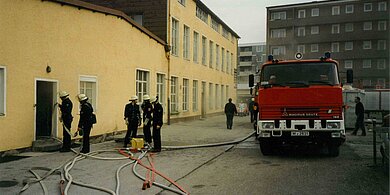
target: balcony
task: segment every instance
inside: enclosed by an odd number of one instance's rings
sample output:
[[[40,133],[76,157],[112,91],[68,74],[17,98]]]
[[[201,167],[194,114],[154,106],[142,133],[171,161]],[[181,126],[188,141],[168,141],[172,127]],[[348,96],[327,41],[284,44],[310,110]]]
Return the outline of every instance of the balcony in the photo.
[[[239,65],[240,67],[245,66],[252,66],[252,61],[243,61],[245,62],[240,62]]]
[[[246,51],[248,52],[240,52],[239,56],[241,57],[244,56],[252,56],[252,52],[250,51]]]
[[[250,74],[254,74],[254,71],[241,71],[243,72],[239,72],[238,75],[239,76],[249,76]]]

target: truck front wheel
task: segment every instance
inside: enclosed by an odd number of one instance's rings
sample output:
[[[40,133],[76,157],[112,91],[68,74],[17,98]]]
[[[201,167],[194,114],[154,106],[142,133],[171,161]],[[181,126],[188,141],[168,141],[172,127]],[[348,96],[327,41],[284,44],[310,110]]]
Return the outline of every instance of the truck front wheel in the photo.
[[[272,153],[272,143],[269,141],[261,140],[260,143],[260,149],[262,153],[264,156],[271,155]]]

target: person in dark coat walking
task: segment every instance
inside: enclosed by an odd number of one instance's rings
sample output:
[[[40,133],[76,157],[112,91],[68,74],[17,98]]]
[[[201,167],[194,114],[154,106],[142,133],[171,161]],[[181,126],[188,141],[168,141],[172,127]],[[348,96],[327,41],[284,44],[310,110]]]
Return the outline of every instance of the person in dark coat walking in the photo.
[[[151,100],[153,107],[153,121],[152,119],[153,125],[153,137],[154,147],[152,151],[153,152],[160,152],[161,150],[161,128],[163,124],[163,109],[162,105],[158,102],[158,96],[156,97],[151,99]]]
[[[140,127],[141,123],[141,117],[139,105],[137,103],[138,97],[134,95],[134,96],[131,97],[129,101],[131,101],[125,107],[124,115],[125,123],[127,126],[127,131],[124,140],[124,148],[126,148],[129,143],[131,138],[135,138],[137,135],[137,130],[139,125]]]
[[[355,113],[357,117],[355,125],[355,128],[352,134],[353,135],[357,135],[357,131],[359,130],[360,127],[362,130],[362,136],[366,136],[366,133],[364,123],[364,107],[362,103],[360,101],[360,97],[356,97],[355,100],[356,105],[355,109]]]
[[[251,97],[251,101],[249,103],[250,119],[252,124],[255,120],[255,113],[254,106],[255,102],[254,100],[256,99],[252,98]]]
[[[80,119],[78,125],[78,131],[75,133],[79,132],[79,134],[83,136],[83,144],[82,148],[80,152],[83,153],[89,153],[90,151],[90,144],[89,142],[91,129],[93,125],[92,119],[93,109],[92,105],[88,102],[88,97],[84,94],[78,94],[78,99],[81,105],[80,114]]]
[[[61,150],[60,148],[60,152],[69,152],[71,148],[71,124],[73,120],[72,111],[73,106],[72,102],[69,97],[69,92],[68,94],[66,91],[62,91],[58,93],[62,101],[62,104],[58,104],[61,112],[61,116],[60,121],[62,121],[63,125],[63,144]]]
[[[232,99],[230,98],[229,98],[228,102],[225,106],[224,110],[227,120],[227,129],[232,129],[233,122],[233,118],[236,113],[237,115],[237,110],[235,104],[232,103]]]
[[[152,141],[151,130],[150,131],[152,120],[153,107],[151,103],[150,104],[150,99],[149,95],[144,95],[143,98],[144,101],[142,105],[141,106],[143,113],[143,124],[144,124],[143,128],[144,138],[146,143],[145,143],[146,145],[149,144],[148,148],[150,146]]]

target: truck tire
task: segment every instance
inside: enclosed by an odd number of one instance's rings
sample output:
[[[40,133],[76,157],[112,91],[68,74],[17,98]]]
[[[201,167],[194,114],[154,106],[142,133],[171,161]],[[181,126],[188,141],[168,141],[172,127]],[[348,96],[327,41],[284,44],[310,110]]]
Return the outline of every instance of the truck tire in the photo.
[[[331,143],[328,147],[329,156],[334,157],[340,156],[339,155],[340,150],[339,146],[332,144]]]
[[[259,145],[260,145],[260,149],[263,155],[266,156],[271,155],[272,153],[272,144],[271,142],[262,140]]]

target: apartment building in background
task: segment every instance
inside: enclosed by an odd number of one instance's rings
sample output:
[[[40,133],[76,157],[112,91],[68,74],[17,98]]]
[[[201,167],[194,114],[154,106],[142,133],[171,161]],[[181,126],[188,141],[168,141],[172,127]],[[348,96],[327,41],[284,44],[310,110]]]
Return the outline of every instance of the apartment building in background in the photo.
[[[248,43],[246,44],[239,44],[238,55],[237,79],[237,98],[238,102],[249,102],[252,96],[250,93],[249,82],[249,75],[254,74],[261,70],[261,65],[267,60],[266,49],[266,43]]]
[[[383,0],[335,0],[330,1],[315,1],[308,3],[304,3],[276,6],[267,7],[267,53],[273,54],[278,59],[294,59],[295,53],[299,52],[303,54],[303,59],[316,58],[323,56],[325,52],[331,52],[332,58],[336,60],[340,63],[339,69],[342,82],[346,83],[346,70],[352,69],[354,74],[354,87],[365,89],[384,88],[389,88],[389,65],[390,61],[389,38],[390,34],[389,25],[389,1]]]
[[[137,22],[168,43],[168,45],[166,49],[170,51],[168,71],[161,73],[164,77],[164,81],[169,81],[163,85],[167,86],[167,90],[162,92],[164,98],[170,101],[170,118],[174,120],[177,118],[196,118],[210,114],[221,113],[226,102],[229,97],[236,98],[236,84],[234,78],[234,71],[237,66],[237,48],[239,36],[203,3],[199,0],[145,0],[141,1],[137,0],[83,0],[86,2],[122,11]],[[146,90],[145,93],[149,93],[153,94],[155,92]]]

